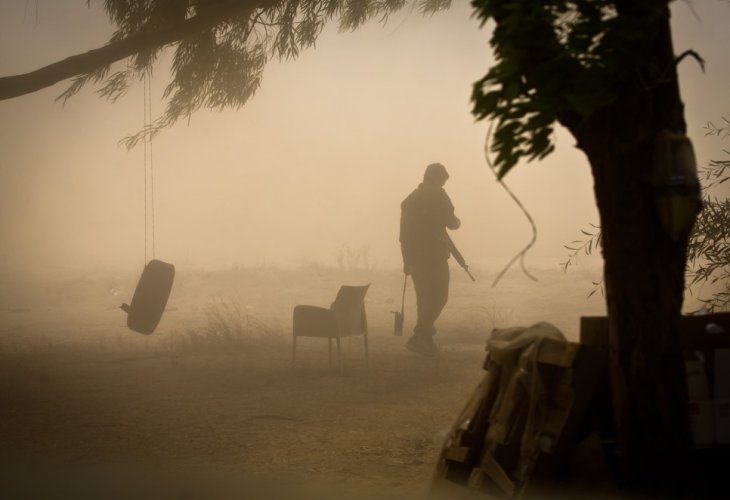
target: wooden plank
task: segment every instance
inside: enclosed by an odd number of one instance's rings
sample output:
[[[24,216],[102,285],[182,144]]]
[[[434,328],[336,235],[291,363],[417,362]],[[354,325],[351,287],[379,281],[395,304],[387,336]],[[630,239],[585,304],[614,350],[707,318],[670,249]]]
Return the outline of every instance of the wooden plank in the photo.
[[[444,452],[443,458],[450,461],[462,463],[466,463],[470,457],[470,448],[465,446],[451,446],[446,448]]]
[[[604,316],[587,316],[580,318],[580,344],[592,347],[600,351],[608,352],[608,318]]]
[[[681,336],[680,340],[683,348],[687,350],[707,350],[725,348],[730,348],[730,313],[717,313],[711,314],[692,316],[681,316],[680,323]]]
[[[483,477],[479,477],[482,475],[486,476],[504,492],[510,497],[514,496],[516,488],[515,484],[502,467],[489,453],[484,455],[480,468],[475,470],[470,481],[470,485],[476,489],[481,489]]]
[[[531,491],[547,491],[556,485],[556,479],[564,469],[572,451],[591,419],[591,414],[594,410],[593,405],[596,395],[595,391],[601,378],[606,376],[607,360],[605,353],[593,347],[581,346],[578,352],[573,368],[572,386],[573,400],[551,454],[539,458],[524,494],[529,497]],[[563,402],[567,402],[567,393],[563,393],[561,386],[554,387],[560,392],[557,398]]]
[[[730,348],[730,313],[712,313],[714,314],[696,315],[692,316],[686,315],[680,318],[680,340],[683,350],[707,350],[723,348]],[[608,318],[604,316],[589,316],[580,318],[580,344],[594,347],[602,351],[608,351]]]

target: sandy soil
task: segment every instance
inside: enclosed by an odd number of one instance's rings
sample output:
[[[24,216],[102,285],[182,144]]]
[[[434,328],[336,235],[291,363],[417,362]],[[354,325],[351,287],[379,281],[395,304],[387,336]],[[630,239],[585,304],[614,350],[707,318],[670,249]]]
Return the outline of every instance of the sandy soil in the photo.
[[[483,343],[493,327],[528,325],[541,320],[551,321],[573,339],[577,339],[579,316],[603,314],[601,297],[585,299],[594,277],[589,270],[566,275],[556,269],[535,272],[541,280],[534,283],[515,271],[495,289],[489,288],[494,274],[483,273],[475,285],[454,268],[451,300],[439,324],[440,361],[423,359],[402,348],[406,337],[393,337],[391,311],[400,308],[401,275],[394,271],[335,271],[315,267],[293,271],[274,269],[206,271],[179,269],[168,309],[158,330],[148,338],[127,330],[119,303],[130,300],[136,277],[109,271],[42,276],[4,277],[0,317],[0,489],[15,497],[94,498],[207,498],[340,497],[417,498],[426,493],[442,437],[482,375]],[[366,304],[370,326],[370,363],[366,367],[361,338],[343,340],[343,373],[328,368],[326,342],[319,339],[301,339],[297,366],[291,366],[291,310],[298,302],[328,306],[340,284],[372,283]],[[415,315],[413,293],[409,287],[405,328],[412,327]]]

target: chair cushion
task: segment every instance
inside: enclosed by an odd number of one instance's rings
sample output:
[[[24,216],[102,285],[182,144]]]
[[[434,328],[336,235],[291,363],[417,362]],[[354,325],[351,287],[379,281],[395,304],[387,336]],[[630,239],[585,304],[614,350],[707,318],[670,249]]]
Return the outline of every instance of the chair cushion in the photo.
[[[293,319],[293,332],[294,336],[322,337],[327,338],[334,338],[338,336],[337,320],[333,311],[329,309],[321,307],[309,305],[298,305],[294,308]]]

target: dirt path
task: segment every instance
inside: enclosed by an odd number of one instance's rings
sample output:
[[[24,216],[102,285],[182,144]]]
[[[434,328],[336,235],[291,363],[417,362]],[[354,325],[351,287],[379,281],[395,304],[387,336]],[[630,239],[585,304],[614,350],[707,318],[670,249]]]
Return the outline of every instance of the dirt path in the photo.
[[[235,477],[327,485],[353,491],[368,489],[414,496],[425,491],[438,451],[439,435],[446,429],[480,376],[481,345],[446,344],[440,363],[422,359],[402,349],[402,339],[383,338],[372,341],[371,364],[367,368],[354,345],[346,349],[343,375],[327,369],[325,346],[313,341],[302,350],[298,367],[290,367],[289,346],[281,340],[252,344],[246,352],[193,355],[137,355],[129,357],[119,353],[80,352],[61,355],[48,353],[7,360],[0,369],[0,458],[6,471],[19,467],[28,472],[26,479],[33,479],[35,474],[75,468],[129,465],[136,471],[156,470],[163,474],[200,475],[225,471]]]

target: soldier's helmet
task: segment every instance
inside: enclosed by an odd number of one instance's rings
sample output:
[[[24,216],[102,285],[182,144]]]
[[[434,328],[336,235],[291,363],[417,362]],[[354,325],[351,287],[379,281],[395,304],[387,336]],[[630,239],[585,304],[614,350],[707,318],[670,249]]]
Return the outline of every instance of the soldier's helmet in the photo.
[[[445,167],[440,163],[432,163],[427,166],[424,175],[423,179],[425,183],[439,183],[443,182],[449,178],[449,175]]]

